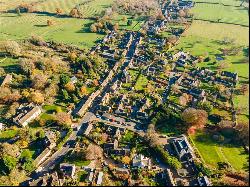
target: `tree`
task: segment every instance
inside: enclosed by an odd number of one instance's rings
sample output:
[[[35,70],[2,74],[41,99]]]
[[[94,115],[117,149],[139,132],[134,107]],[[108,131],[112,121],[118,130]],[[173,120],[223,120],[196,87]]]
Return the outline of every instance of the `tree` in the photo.
[[[119,29],[119,24],[117,23],[115,23],[113,27],[113,30],[117,32]]]
[[[127,22],[127,26],[131,26],[133,23],[133,21],[132,20],[128,20]]]
[[[3,159],[3,162],[9,173],[16,167],[17,163],[17,159],[14,157],[8,155],[4,155],[2,159]]]
[[[97,31],[97,27],[96,24],[92,24],[90,27],[90,31],[94,33],[98,32]]]
[[[82,95],[87,95],[88,93],[86,86],[82,86],[80,90]]]
[[[68,82],[64,87],[68,92],[74,92],[76,88],[75,87],[73,83],[72,82]]]
[[[30,94],[28,100],[31,102],[33,102],[37,104],[41,104],[44,103],[44,96],[41,92],[37,91],[34,92]]]
[[[31,76],[32,86],[34,89],[38,89],[41,90],[45,88],[48,78],[47,76],[42,73],[38,74],[36,74]]]
[[[56,120],[59,125],[66,126],[70,126],[72,123],[71,117],[70,114],[69,114],[65,112],[58,112],[56,115]]]
[[[94,144],[90,144],[87,149],[86,152],[86,159],[89,160],[95,160],[102,159],[103,157],[103,152],[102,148]]]
[[[77,53],[75,52],[70,52],[69,54],[69,58],[73,63],[77,58]]]
[[[16,57],[20,55],[21,53],[21,48],[17,42],[15,41],[7,41],[5,42],[4,43],[4,47],[6,52],[10,54],[11,56],[15,56]]]
[[[244,95],[246,95],[249,90],[249,85],[247,84],[242,84],[239,90],[240,90],[240,92]]]
[[[80,17],[79,12],[77,8],[73,8],[70,12],[70,16],[74,17],[75,18],[79,17],[79,15]]]
[[[53,21],[51,20],[47,20],[47,26],[52,26],[53,25]]]
[[[238,134],[238,135],[245,145],[249,146],[249,123],[243,122],[239,122],[236,127]]]
[[[129,165],[131,161],[131,160],[128,156],[124,156],[122,159],[122,163],[125,164]]]
[[[193,108],[187,108],[186,111],[185,109],[181,115],[182,119],[188,127],[190,127],[194,126],[200,128],[202,128],[207,122],[207,120],[208,116],[206,111],[202,110],[197,110]]]
[[[211,103],[207,101],[203,102],[199,102],[197,106],[198,109],[205,110],[209,115],[211,113],[213,109],[213,105],[211,105]]]
[[[0,67],[0,76],[5,76],[6,75],[5,71],[3,67]]]
[[[35,68],[34,62],[32,60],[24,58],[22,58],[19,62],[19,66],[20,64],[22,71],[23,69],[23,72],[27,74],[31,74],[31,73]]]
[[[145,134],[145,139],[148,141],[150,146],[153,147],[157,146],[159,143],[159,139],[157,134],[155,130],[155,125],[153,124],[149,124],[146,135]]]
[[[6,142],[2,143],[0,145],[0,158],[3,158],[4,155],[7,155],[15,158],[19,156],[20,155],[20,151],[18,146],[15,144],[10,144]]]
[[[123,22],[127,22],[127,17],[125,16],[123,16],[122,20]]]
[[[61,15],[63,11],[61,10],[63,9],[57,8],[56,9],[56,13],[57,15]]]

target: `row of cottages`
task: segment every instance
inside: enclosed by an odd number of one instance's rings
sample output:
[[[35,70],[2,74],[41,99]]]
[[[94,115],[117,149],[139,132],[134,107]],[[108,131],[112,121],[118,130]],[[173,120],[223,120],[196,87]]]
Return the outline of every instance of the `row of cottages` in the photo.
[[[116,72],[118,68],[121,63],[120,61],[116,63],[113,68],[109,73],[105,80],[101,83],[99,90],[96,91],[90,95],[86,102],[84,102],[82,106],[80,108],[77,113],[77,115],[82,117],[90,106],[91,106],[92,103],[97,96],[99,96],[104,87],[106,87],[109,82],[112,78],[114,74],[114,72]]]
[[[6,85],[11,83],[12,79],[12,75],[11,74],[7,74],[4,79],[1,85],[0,86],[1,87],[7,86]]]
[[[190,72],[190,76],[192,76],[196,78],[198,78],[206,82],[215,83],[223,84],[224,85],[228,87],[232,87],[236,85],[239,80],[239,78],[238,73],[229,72],[227,71],[223,71],[219,74],[210,70],[206,68],[202,67],[203,68],[197,68]]]
[[[185,163],[185,167],[189,170],[197,173],[197,171],[196,167],[194,163],[194,159],[196,158],[194,151],[187,138],[185,135],[181,135],[181,136],[174,138],[171,143],[172,144],[179,159],[184,165]],[[211,184],[211,183],[207,177],[208,176],[202,176],[204,177],[199,177],[192,181],[193,185],[200,186],[210,186]]]
[[[101,171],[99,171],[93,168],[89,168],[88,167],[84,168],[84,171],[87,172],[86,180],[85,180],[88,184],[90,186],[96,186],[94,185],[101,186],[103,183],[103,179],[104,173]]]
[[[48,173],[46,175],[42,176],[35,180],[29,181],[28,186],[63,186],[66,179],[75,179],[76,177],[76,167],[74,164],[62,163],[61,163],[59,167],[59,172]]]
[[[30,104],[26,106],[21,106],[17,109],[17,113],[16,117],[13,118],[13,122],[23,127],[27,126],[28,124],[29,123],[38,117],[42,112],[41,108],[38,106],[32,105],[34,104]]]
[[[28,182],[28,186],[62,186],[63,182],[59,179],[58,174],[57,172],[54,172],[50,174],[48,172],[47,174],[43,176],[38,178],[39,179],[33,180]]]
[[[52,131],[48,131],[45,133],[45,137],[43,142],[45,147],[45,148],[34,161],[34,165],[37,167],[41,165],[41,163],[43,163],[48,157],[52,152],[52,149],[56,147],[56,134]],[[39,168],[38,169],[39,171]]]

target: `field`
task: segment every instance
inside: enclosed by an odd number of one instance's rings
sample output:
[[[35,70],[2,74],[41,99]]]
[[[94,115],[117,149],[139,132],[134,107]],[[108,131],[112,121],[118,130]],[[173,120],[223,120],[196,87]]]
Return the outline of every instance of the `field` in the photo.
[[[248,14],[248,10],[244,7],[240,7],[241,1],[231,0],[209,0],[203,1],[199,0],[195,0],[196,4],[195,3],[195,7],[192,12],[195,14],[194,18],[200,20],[206,20],[214,22],[217,22],[219,19],[219,22],[223,23],[234,24],[238,25],[247,26],[249,25],[247,16],[246,15]]]
[[[202,132],[200,132],[193,135],[191,137],[192,141],[200,154],[202,158],[205,163],[213,168],[216,168],[218,162],[225,162],[229,163],[232,167],[234,169],[238,171],[245,171],[248,167],[248,154],[245,153],[243,148],[241,147],[231,145],[223,145],[218,143],[214,141],[210,135]]]
[[[82,3],[85,1],[77,0],[70,1],[64,0],[61,1],[57,0],[49,1],[51,0],[46,0],[42,2],[41,1],[35,5],[36,10],[40,11],[40,13],[24,13],[20,16],[13,13],[4,13],[0,14],[0,20],[1,24],[0,33],[0,41],[8,39],[19,40],[28,38],[32,35],[37,35],[41,36],[45,39],[75,45],[81,48],[90,48],[94,45],[97,40],[102,38],[104,36],[99,34],[94,33],[90,33],[89,26],[94,22],[87,17],[98,15],[108,7],[112,4],[113,0],[95,0],[88,3],[80,6],[84,10],[86,19],[80,19],[65,17],[59,17],[54,14],[56,8],[61,8],[64,12],[62,13],[68,14],[71,9],[77,5]],[[51,26],[47,26],[47,20],[51,20],[54,24]],[[11,7],[13,9],[18,4],[16,4]]]

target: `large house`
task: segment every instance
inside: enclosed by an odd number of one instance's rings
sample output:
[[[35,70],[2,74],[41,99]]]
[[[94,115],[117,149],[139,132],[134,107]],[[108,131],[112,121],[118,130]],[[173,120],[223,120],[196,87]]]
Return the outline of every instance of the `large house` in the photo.
[[[74,178],[75,176],[76,166],[74,164],[62,163],[60,165],[60,170],[63,174],[64,177]]]
[[[12,75],[11,74],[7,74],[2,83],[0,86],[2,86],[2,87],[6,85],[7,84],[9,84],[12,80]]]
[[[24,127],[28,125],[31,121],[35,119],[40,115],[42,111],[40,107],[39,106],[35,106],[31,104],[30,105],[23,107],[19,108],[20,112],[16,112],[18,113],[16,117],[14,119],[13,117],[13,122]]]
[[[178,156],[181,161],[184,161],[192,159],[194,156],[195,158],[194,153],[194,152],[185,135],[181,135],[180,137],[175,138],[172,142],[173,145]]]
[[[150,169],[152,164],[151,163],[151,159],[147,157],[143,156],[145,155],[140,154],[139,155],[135,155],[135,157],[133,159],[133,167],[140,168],[146,168]]]

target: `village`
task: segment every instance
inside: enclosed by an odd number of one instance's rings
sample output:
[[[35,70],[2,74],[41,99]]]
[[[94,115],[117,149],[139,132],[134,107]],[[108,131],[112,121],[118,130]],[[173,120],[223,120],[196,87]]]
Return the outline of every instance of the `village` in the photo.
[[[239,81],[239,77],[237,73],[221,70],[213,71],[205,67],[199,67],[200,63],[206,62],[206,58],[196,57],[183,50],[171,50],[184,30],[182,29],[173,30],[174,42],[158,35],[168,29],[168,24],[177,24],[191,21],[191,17],[177,15],[180,10],[187,11],[196,5],[191,1],[179,1],[175,5],[162,0],[161,8],[164,17],[160,19],[147,21],[139,31],[110,32],[88,52],[86,56],[98,56],[103,59],[105,66],[97,71],[99,78],[94,84],[92,79],[85,85],[97,85],[90,93],[78,99],[74,107],[66,110],[72,121],[70,127],[64,128],[53,128],[46,125],[45,134],[36,140],[36,145],[39,145],[39,153],[33,161],[34,170],[30,172],[29,178],[22,185],[37,186],[56,186],[71,185],[100,186],[112,184],[120,185],[181,186],[212,186],[211,175],[207,176],[206,167],[200,157],[195,146],[183,128],[178,129],[180,133],[164,134],[157,125],[160,118],[160,111],[165,111],[161,115],[168,120],[178,124],[182,115],[189,109],[205,111],[209,117],[209,121],[205,124],[205,128],[216,129],[216,124],[224,120],[232,121],[232,127],[237,126],[237,114],[233,99],[233,94]],[[13,123],[21,128],[29,128],[29,124],[39,119],[46,111],[42,105],[33,102],[29,102],[19,106],[12,118]],[[1,84],[1,88],[12,84],[13,78],[12,74],[7,74]],[[69,79],[70,84],[77,86],[79,82],[78,78],[73,74]],[[221,116],[213,113],[214,110],[222,110],[231,115]],[[17,136],[7,141],[12,144],[21,138]],[[0,122],[0,128],[3,132],[8,125]],[[192,133],[197,127],[192,127],[187,130]],[[58,134],[63,134],[62,138],[58,138]]]

